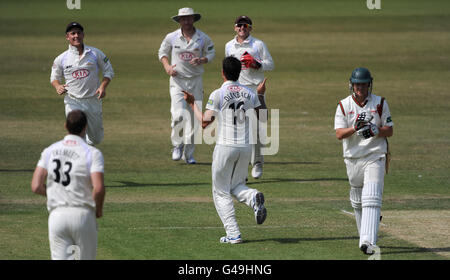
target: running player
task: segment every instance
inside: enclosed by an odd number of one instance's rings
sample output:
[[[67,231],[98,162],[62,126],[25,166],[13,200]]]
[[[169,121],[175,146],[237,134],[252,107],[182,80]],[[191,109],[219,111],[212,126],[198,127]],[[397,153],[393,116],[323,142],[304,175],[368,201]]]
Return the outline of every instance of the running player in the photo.
[[[228,57],[223,60],[222,75],[224,82],[220,88],[211,93],[204,114],[194,101],[194,96],[184,90],[184,97],[186,101],[192,108],[196,117],[201,123],[203,128],[207,127],[216,117],[218,121],[217,128],[217,140],[213,155],[212,170],[212,184],[213,200],[217,211],[226,231],[226,235],[220,239],[220,243],[229,243],[233,244],[242,242],[241,233],[235,215],[235,211],[232,196],[236,197],[237,200],[253,208],[257,224],[261,224],[265,221],[267,213],[264,203],[264,194],[245,185],[251,153],[250,141],[252,128],[255,124],[256,115],[260,109],[265,109],[264,97],[265,87],[265,79],[258,88],[258,94],[251,89],[244,86],[237,82],[241,68],[241,62],[233,57]]]
[[[195,164],[196,162],[193,155],[195,148],[194,142],[193,113],[183,98],[182,90],[187,90],[193,94],[197,102],[203,101],[203,88],[202,75],[204,71],[203,65],[212,61],[215,56],[215,51],[213,43],[209,36],[200,30],[194,27],[194,23],[200,19],[201,15],[197,13],[191,8],[183,8],[179,10],[178,15],[171,17],[174,21],[180,24],[180,28],[175,31],[168,34],[164,39],[159,49],[158,56],[166,72],[170,77],[169,83],[170,87],[171,107],[171,140],[173,148],[172,155],[172,160],[177,161],[184,158],[187,164]],[[185,112],[189,112],[189,116],[184,115]]]
[[[50,80],[51,84],[59,95],[67,93],[64,99],[66,117],[70,111],[77,109],[82,110],[87,115],[88,127],[86,135],[86,142],[91,145],[99,144],[102,140],[104,136],[102,112],[102,100],[105,96],[107,87],[114,75],[113,69],[109,60],[102,51],[93,47],[84,44],[84,28],[78,22],[70,22],[66,28],[66,39],[69,43],[69,48],[55,59],[52,68]],[[99,70],[103,73],[103,78],[101,82],[99,80]],[[61,82],[65,79],[65,83]]]
[[[264,42],[250,35],[252,28],[252,20],[246,16],[239,16],[235,21],[234,29],[236,33],[235,38],[225,44],[225,57],[232,56],[242,61],[242,70],[239,79],[239,83],[248,87],[255,91],[256,91],[257,87],[264,79],[264,72],[267,71],[273,70],[274,66],[273,60]],[[264,158],[261,152],[261,144],[259,136],[252,148],[252,152],[251,163],[253,167],[251,172],[253,177],[257,179],[261,177],[263,173]]]

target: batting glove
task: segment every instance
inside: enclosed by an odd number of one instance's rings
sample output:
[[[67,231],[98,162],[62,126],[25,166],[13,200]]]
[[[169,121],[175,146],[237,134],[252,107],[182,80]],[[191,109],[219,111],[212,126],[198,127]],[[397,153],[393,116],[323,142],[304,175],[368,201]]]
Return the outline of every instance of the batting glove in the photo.
[[[363,112],[357,115],[354,124],[354,128],[356,132],[368,124],[373,118],[373,117],[370,113],[366,112]]]
[[[357,131],[357,135],[364,139],[367,139],[375,136],[379,134],[379,130],[377,126],[374,124],[370,124],[365,126],[364,127]]]

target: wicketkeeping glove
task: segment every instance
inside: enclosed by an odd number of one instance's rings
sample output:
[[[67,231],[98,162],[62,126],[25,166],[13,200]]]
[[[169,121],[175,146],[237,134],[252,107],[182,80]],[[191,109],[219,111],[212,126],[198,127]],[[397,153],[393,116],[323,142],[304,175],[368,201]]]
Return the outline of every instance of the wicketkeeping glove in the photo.
[[[357,131],[357,135],[364,139],[367,139],[375,136],[379,134],[379,130],[377,126],[374,124],[370,124],[365,126],[364,127]]]
[[[245,52],[241,57],[241,61],[244,65],[247,68],[251,68],[258,69],[260,65],[260,63],[256,60],[255,60],[253,56],[252,56],[247,52]]]
[[[370,113],[366,112],[361,112],[361,113],[357,115],[354,124],[354,128],[356,132],[368,124],[373,118],[373,117]]]

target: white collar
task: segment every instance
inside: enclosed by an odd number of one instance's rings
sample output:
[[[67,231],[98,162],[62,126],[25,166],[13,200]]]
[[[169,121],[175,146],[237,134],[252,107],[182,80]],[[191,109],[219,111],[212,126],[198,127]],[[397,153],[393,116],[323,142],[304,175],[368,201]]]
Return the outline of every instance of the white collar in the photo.
[[[64,137],[64,141],[69,140],[80,142],[85,142],[85,139],[84,139],[77,135],[73,134],[69,134]]]

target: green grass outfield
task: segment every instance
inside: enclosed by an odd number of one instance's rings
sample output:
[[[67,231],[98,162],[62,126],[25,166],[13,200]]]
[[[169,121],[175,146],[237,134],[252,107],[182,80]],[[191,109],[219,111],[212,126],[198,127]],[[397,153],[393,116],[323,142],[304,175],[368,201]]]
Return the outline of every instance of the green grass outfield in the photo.
[[[381,0],[382,10],[368,10],[365,0],[323,1],[93,1],[81,0],[81,10],[68,10],[64,1],[0,1],[0,259],[50,259],[45,198],[33,194],[30,189],[32,173],[43,149],[64,136],[64,102],[49,84],[52,60],[67,48],[63,30],[69,21],[78,20],[85,26],[85,43],[103,50],[111,60],[116,75],[109,87],[103,106],[105,140],[98,146],[105,156],[105,181],[107,192],[103,218],[98,220],[99,232],[98,259],[210,259],[291,260],[315,259],[364,260],[368,258],[358,250],[357,231],[348,197],[349,188],[342,156],[342,144],[335,137],[333,125],[337,102],[348,95],[347,82],[352,70],[358,66],[369,67],[374,77],[374,93],[387,98],[395,125],[394,136],[390,139],[393,155],[390,174],[386,175],[379,243],[382,260],[450,259],[450,253],[450,109],[450,1]],[[237,247],[218,243],[224,231],[211,199],[211,164],[213,145],[198,145],[195,154],[199,164],[191,166],[171,160],[168,78],[157,58],[157,51],[164,36],[178,27],[169,18],[184,6],[191,6],[204,17],[195,26],[210,35],[216,46],[216,59],[206,67],[204,78],[205,100],[221,83],[220,69],[226,42],[234,36],[233,23],[237,15],[248,14],[254,21],[253,35],[265,41],[275,61],[275,70],[267,73],[267,104],[280,112],[280,150],[275,156],[267,156],[263,179],[249,179],[249,185],[265,193],[269,215],[263,226],[256,226],[252,210],[236,203],[237,217],[245,242]]]

